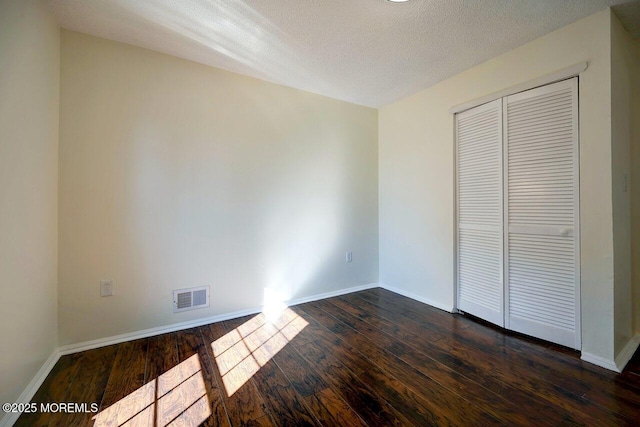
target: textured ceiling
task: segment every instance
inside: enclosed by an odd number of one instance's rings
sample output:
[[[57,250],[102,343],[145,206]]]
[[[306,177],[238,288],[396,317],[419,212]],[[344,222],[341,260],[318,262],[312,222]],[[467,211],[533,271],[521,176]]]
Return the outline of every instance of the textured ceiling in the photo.
[[[629,1],[618,5],[613,8],[616,14],[630,34],[635,39],[640,38],[640,1],[636,0],[637,1]]]
[[[613,5],[626,8],[627,12],[619,14],[627,28],[637,30],[638,1],[622,0],[412,0],[407,3],[391,3],[384,0],[48,0],[49,4],[64,28],[151,49],[253,77],[368,106],[379,107],[400,99],[563,26]]]

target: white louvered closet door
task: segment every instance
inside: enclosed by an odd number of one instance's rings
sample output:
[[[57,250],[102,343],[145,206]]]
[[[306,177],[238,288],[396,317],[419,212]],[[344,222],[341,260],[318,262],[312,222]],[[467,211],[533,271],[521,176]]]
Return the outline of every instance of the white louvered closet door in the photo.
[[[458,309],[504,327],[503,294],[503,215],[502,190],[502,100],[500,99],[456,115],[457,153],[457,176],[458,236],[458,267],[457,271]]]
[[[580,349],[579,280],[579,248],[578,133],[578,107],[577,78],[567,80],[504,98],[504,172],[505,246],[506,252],[505,267],[505,327],[516,331],[574,348]]]

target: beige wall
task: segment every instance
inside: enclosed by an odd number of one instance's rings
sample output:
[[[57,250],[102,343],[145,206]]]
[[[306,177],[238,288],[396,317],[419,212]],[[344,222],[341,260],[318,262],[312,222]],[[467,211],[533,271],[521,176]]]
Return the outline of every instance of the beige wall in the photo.
[[[636,70],[633,75],[632,81],[634,90],[632,116],[632,189],[632,257],[634,252],[633,248],[634,244],[638,249],[636,252],[637,258],[632,259],[632,271],[638,271],[632,277],[635,325],[634,329],[636,334],[640,333],[640,39],[634,41],[636,64]]]
[[[614,360],[613,273],[611,120],[610,11],[606,10],[551,33],[387,107],[379,110],[380,240],[380,282],[403,289],[431,300],[442,306],[454,306],[454,116],[448,112],[451,107],[513,86],[583,61],[589,61],[589,67],[580,77],[579,87],[580,105],[581,264],[583,351],[610,362]]]
[[[633,104],[638,95],[635,91],[640,70],[635,56],[634,43],[616,16],[611,13],[612,114],[612,177],[613,215],[615,283],[614,287],[615,299],[614,313],[615,325],[615,355],[619,353],[631,339],[634,331],[633,310],[631,250],[631,170],[631,143]]]
[[[2,300],[0,311],[0,332],[3,342],[0,353],[0,403],[15,401],[57,346],[56,299],[57,263],[57,209],[59,70],[59,31],[56,23],[37,1],[0,1],[0,293]]]
[[[631,75],[631,81],[633,90],[632,103],[631,134],[631,217],[632,237],[631,241],[632,253],[632,290],[634,305],[635,332],[640,334],[640,39],[633,41],[632,49],[635,50],[635,69]]]
[[[265,289],[273,289],[286,300],[378,281],[377,192],[377,111],[226,72],[158,53],[68,31],[62,31],[60,149],[59,335],[62,345],[262,306]],[[172,289],[211,285],[211,308],[177,314],[172,314]],[[100,279],[114,279],[115,296],[103,298],[98,295]],[[353,263],[344,263],[346,250],[353,251]]]

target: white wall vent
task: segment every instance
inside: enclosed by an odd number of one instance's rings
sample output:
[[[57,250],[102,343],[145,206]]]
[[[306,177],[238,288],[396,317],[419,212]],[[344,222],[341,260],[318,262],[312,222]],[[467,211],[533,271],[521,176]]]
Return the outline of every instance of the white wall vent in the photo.
[[[210,303],[210,289],[208,285],[204,287],[198,287],[175,290],[173,292],[173,313],[179,312],[202,308],[209,307]]]

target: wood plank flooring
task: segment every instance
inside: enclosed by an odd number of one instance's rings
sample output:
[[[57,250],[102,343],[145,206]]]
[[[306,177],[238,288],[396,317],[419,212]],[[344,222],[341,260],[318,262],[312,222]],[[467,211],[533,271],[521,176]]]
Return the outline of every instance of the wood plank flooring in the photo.
[[[92,350],[62,357],[32,400],[39,405],[54,402],[97,403],[99,412],[39,412],[21,415],[16,426],[121,426],[128,425],[288,426],[499,425],[549,425],[640,426],[640,351],[620,375],[581,361],[577,352],[505,331],[468,317],[447,313],[379,288],[295,306],[271,317],[260,314]]]

